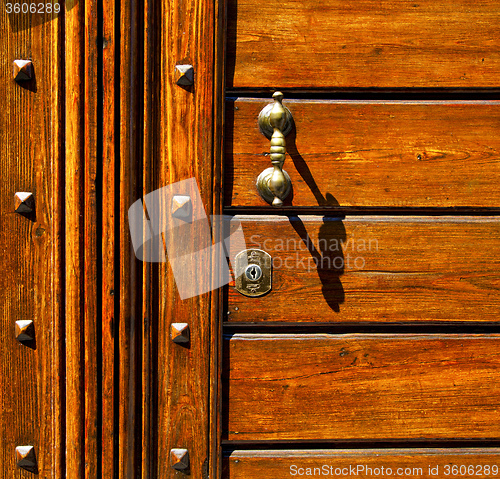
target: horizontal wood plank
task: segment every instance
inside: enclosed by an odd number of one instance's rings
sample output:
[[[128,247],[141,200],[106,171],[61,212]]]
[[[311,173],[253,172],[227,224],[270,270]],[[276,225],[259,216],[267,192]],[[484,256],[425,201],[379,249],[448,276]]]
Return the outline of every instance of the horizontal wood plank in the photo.
[[[315,334],[280,335],[264,334],[235,334],[226,338],[223,379],[227,400],[223,412],[225,437],[230,440],[361,440],[436,439],[498,439],[500,435],[498,416],[500,385],[500,335],[349,335]]]
[[[497,207],[500,203],[500,191],[497,187],[500,177],[500,101],[402,102],[284,100],[294,117],[295,129],[286,137],[287,155],[284,167],[291,177],[293,191],[285,201],[285,206],[428,207]],[[257,120],[260,111],[270,101],[258,99],[238,99],[226,103],[226,129],[225,205],[238,207],[255,206],[270,207],[259,195],[255,186],[257,176],[271,165],[269,158],[270,142],[259,131]]]
[[[500,470],[500,450],[495,448],[455,449],[439,449],[435,448],[423,449],[408,448],[404,449],[310,450],[235,450],[223,457],[224,471],[223,479],[254,479],[260,477],[271,477],[275,479],[288,479],[292,477],[358,477],[362,479],[372,477],[412,477],[427,478],[453,476],[467,478],[477,477],[492,478],[498,477]]]
[[[498,321],[500,306],[500,219],[496,217],[459,217],[351,216],[344,219],[312,216],[293,217],[271,216],[235,216],[231,222],[231,232],[241,226],[246,241],[238,241],[236,235],[231,235],[229,252],[231,262],[241,250],[255,248],[267,251],[273,257],[272,290],[264,296],[251,298],[237,292],[233,283],[229,284],[227,320],[231,322],[317,322],[342,323],[357,322],[396,323],[469,321],[486,322]]]
[[[405,2],[394,0],[356,0],[347,2],[339,0],[230,0],[228,7],[228,56],[227,83],[229,87],[295,88],[385,87],[498,87],[498,73],[500,66],[500,12],[496,0],[484,0],[480,2],[445,0],[440,1],[424,0]]]

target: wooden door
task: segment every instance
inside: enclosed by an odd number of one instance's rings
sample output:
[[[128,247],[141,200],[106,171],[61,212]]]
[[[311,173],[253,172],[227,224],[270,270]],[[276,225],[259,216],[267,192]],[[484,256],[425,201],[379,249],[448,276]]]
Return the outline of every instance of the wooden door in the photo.
[[[373,2],[229,0],[228,9],[224,212],[233,215],[233,229],[242,228],[245,241],[231,241],[231,259],[245,250],[265,250],[272,258],[272,290],[256,295],[234,283],[227,287],[222,366],[222,429],[223,477],[233,479],[307,477],[495,477],[498,473],[498,377],[499,234],[497,184],[500,164],[498,130],[500,124],[498,36],[499,8],[491,2]],[[295,123],[286,137],[286,169],[293,187],[280,208],[273,207],[261,197],[254,184],[277,150],[259,130],[258,117],[276,89],[282,91]]]
[[[5,106],[0,117],[3,264],[0,392],[0,477],[134,478],[374,477],[497,477],[499,464],[498,388],[499,224],[499,7],[492,1],[315,1],[205,0],[133,1],[80,0],[34,12],[12,5],[2,14],[0,40],[4,59],[0,87]],[[231,268],[240,252],[257,248],[272,256],[271,291],[255,297],[238,293],[235,282],[183,298],[171,261],[149,262],[134,247],[128,210],[134,205],[145,206],[144,224],[175,216],[170,202],[156,217],[147,207],[148,194],[193,178],[197,187],[181,192],[212,221],[211,244],[226,244]],[[258,115],[278,89],[293,117],[284,166],[293,186],[282,207],[271,207],[256,191],[255,180],[270,165],[270,141],[258,131]],[[205,223],[197,223],[177,241],[192,252],[206,247]],[[193,282],[212,285],[220,256],[215,252],[193,275]],[[31,61],[30,78],[13,78],[14,60]],[[189,342],[175,341],[178,329],[189,330]],[[180,78],[190,65],[193,77]]]

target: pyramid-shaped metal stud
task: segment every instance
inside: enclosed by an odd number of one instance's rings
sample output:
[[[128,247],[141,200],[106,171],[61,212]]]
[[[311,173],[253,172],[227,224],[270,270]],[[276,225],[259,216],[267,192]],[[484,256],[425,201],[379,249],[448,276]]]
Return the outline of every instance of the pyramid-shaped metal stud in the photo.
[[[24,214],[28,214],[33,212],[35,207],[35,203],[34,198],[32,193],[28,192],[16,192],[14,196],[14,205],[16,213]]]
[[[190,338],[189,329],[189,325],[186,323],[171,323],[171,338],[173,342],[179,344],[184,343],[188,343]]]
[[[31,80],[33,77],[33,65],[31,60],[15,60],[13,63],[13,75],[14,79],[18,82]]]
[[[22,343],[22,342],[33,341],[35,338],[35,333],[34,324],[32,320],[19,320],[15,322],[15,336],[18,341]]]
[[[24,446],[16,446],[16,460],[17,466],[30,472],[37,474],[38,472],[38,468],[36,456],[34,446],[30,445]]]
[[[184,219],[190,219],[192,212],[192,204],[190,196],[176,195],[172,198],[172,215],[177,218]]]
[[[192,65],[176,65],[175,70],[175,80],[177,85],[184,86],[190,86],[194,84],[194,69]]]
[[[178,448],[174,449],[171,449],[170,453],[170,457],[171,467],[177,470],[182,471],[189,469],[189,454],[187,449]]]

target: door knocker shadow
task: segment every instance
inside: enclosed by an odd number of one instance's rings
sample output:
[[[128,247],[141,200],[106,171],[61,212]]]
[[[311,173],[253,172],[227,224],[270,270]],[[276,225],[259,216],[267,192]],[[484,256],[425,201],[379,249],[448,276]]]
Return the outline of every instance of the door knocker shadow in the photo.
[[[290,217],[289,219],[292,226],[310,253],[316,266],[316,270],[322,284],[322,293],[327,303],[332,310],[336,312],[340,312],[340,306],[345,300],[345,296],[343,287],[340,278],[344,274],[345,262],[342,246],[346,240],[346,231],[341,218],[323,217],[323,224],[320,226],[317,239],[311,238],[302,221],[299,217]]]
[[[303,223],[298,217],[290,218],[293,227],[308,249],[316,265],[318,275],[322,283],[322,293],[327,303],[333,311],[340,312],[340,306],[345,300],[344,290],[340,278],[344,274],[345,260],[342,246],[346,241],[346,230],[341,218],[327,217],[323,217],[323,223],[319,229],[316,243],[311,239]],[[306,162],[300,154],[296,146],[296,131],[295,126],[287,137],[287,152],[292,160],[297,171],[302,177],[314,196],[318,206],[340,207],[339,203],[331,193],[322,194]]]

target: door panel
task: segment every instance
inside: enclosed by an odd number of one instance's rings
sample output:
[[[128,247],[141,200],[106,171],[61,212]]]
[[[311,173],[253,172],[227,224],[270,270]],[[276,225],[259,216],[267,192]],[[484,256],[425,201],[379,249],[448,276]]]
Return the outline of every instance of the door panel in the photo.
[[[371,0],[346,2],[341,0],[290,0],[284,1],[230,0],[228,16],[228,86],[234,88],[266,88],[278,86],[282,88],[386,87],[393,88],[426,87],[498,87],[500,23],[500,15],[497,2],[490,0],[478,2],[467,0],[452,0],[408,2]]]
[[[272,450],[258,451],[236,450],[224,457],[224,470],[230,479],[253,479],[257,477],[271,477],[275,479],[285,479],[308,476],[346,477],[353,476],[361,478],[377,477],[417,477],[422,478],[454,476],[459,477],[474,477],[493,478],[498,477],[499,471],[500,450],[494,448],[474,449],[410,449],[385,449],[319,450]]]
[[[231,223],[233,231],[241,224],[247,245],[233,241],[230,247],[231,259],[247,247],[266,250],[273,257],[272,290],[262,297],[248,297],[241,294],[233,287],[228,288],[228,322],[366,322],[389,323],[404,322],[497,321],[500,304],[500,273],[499,269],[500,245],[500,223],[498,217],[482,217],[350,216],[344,219],[313,216],[276,217],[272,216],[236,216]]]
[[[238,276],[235,257],[245,249],[260,249],[272,255],[272,290],[256,298],[239,293],[240,277],[227,287],[222,368],[222,400],[223,478],[325,476],[313,469],[319,465],[337,467],[352,463],[395,468],[407,465],[425,468],[415,477],[476,476],[476,470],[452,470],[452,466],[479,466],[482,477],[498,476],[498,449],[488,449],[500,436],[495,415],[498,410],[498,352],[500,335],[490,333],[498,320],[500,273],[498,258],[500,149],[498,89],[500,12],[492,0],[477,2],[447,0],[422,2],[310,0],[228,0],[224,197],[225,214],[234,215],[230,227],[232,234],[241,227],[245,240],[231,235],[229,255]],[[281,206],[271,207],[257,192],[256,183],[261,172],[271,166],[270,141],[259,131],[258,116],[276,90],[285,91],[284,105],[293,113],[294,126],[286,136],[285,170],[291,178],[292,190]],[[280,135],[275,129],[273,162],[277,169],[282,158]],[[329,475],[374,477],[367,470]],[[273,126],[281,130],[279,104],[275,104]],[[321,443],[342,444],[343,450],[320,450]],[[270,190],[278,191],[281,181],[276,168]],[[457,443],[475,448],[456,448]]]
[[[288,154],[284,166],[291,178],[292,192],[285,201],[286,206],[427,207],[497,207],[500,203],[500,192],[497,186],[500,179],[500,101],[486,101],[409,102],[403,101],[339,101],[285,100],[285,104],[293,114],[295,129],[286,138]],[[260,111],[269,101],[240,98],[227,103],[225,205],[237,207],[252,206],[268,206],[255,189],[256,178],[263,170],[271,165],[269,158],[269,141],[259,131],[257,120]]]
[[[499,439],[500,427],[497,419],[500,388],[500,335],[416,335],[252,334],[226,335],[225,343],[223,382],[227,392],[227,407],[223,416],[224,437],[229,440],[330,440],[473,439]]]
[[[1,256],[0,307],[0,478],[31,477],[36,470],[42,478],[61,478],[64,452],[62,429],[63,404],[62,383],[61,335],[63,294],[62,289],[63,274],[61,205],[63,192],[61,157],[63,131],[61,101],[62,82],[61,57],[61,19],[55,14],[39,15],[8,13],[6,7],[0,18],[0,42],[3,66],[0,72],[0,96],[3,102],[0,117],[0,245]],[[13,60],[29,60],[33,63],[31,80],[16,82],[13,77]],[[32,192],[31,211],[15,212],[15,192]],[[18,468],[17,446],[33,446],[35,458],[29,456],[27,464],[31,472]],[[17,321],[33,321],[32,326],[22,342],[15,338]]]

